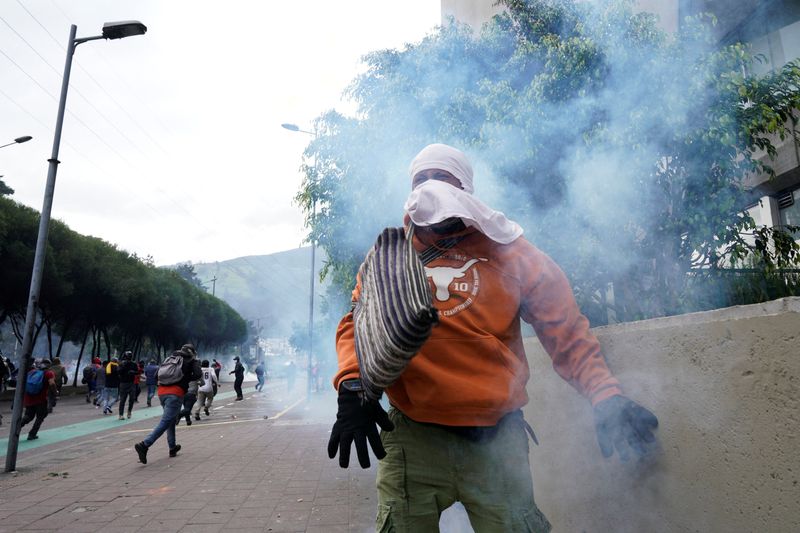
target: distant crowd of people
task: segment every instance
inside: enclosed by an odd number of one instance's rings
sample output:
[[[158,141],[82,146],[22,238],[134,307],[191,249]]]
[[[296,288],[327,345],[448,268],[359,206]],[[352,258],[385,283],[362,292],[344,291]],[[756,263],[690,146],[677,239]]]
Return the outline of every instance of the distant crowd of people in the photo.
[[[147,388],[146,402],[149,408],[157,393],[166,415],[172,416],[174,403],[167,393],[172,392],[181,398],[179,413],[173,417],[176,425],[182,417],[191,426],[193,414],[195,420],[200,420],[201,411],[207,416],[211,415],[211,405],[220,385],[220,375],[223,365],[217,360],[199,360],[192,344],[187,344],[159,365],[153,357],[146,364],[142,361],[134,362],[132,351],[125,351],[119,358],[113,357],[103,362],[98,356],[83,368],[81,382],[86,388],[85,401],[106,415],[118,414],[119,420],[132,419],[134,404],[138,403],[143,387]],[[33,366],[25,376],[26,384],[23,399],[24,412],[18,430],[33,421],[27,440],[35,440],[45,418],[52,412],[61,394],[63,385],[68,384],[68,375],[59,358],[52,359],[42,358],[33,361]],[[4,391],[10,386],[16,387],[18,371],[12,361],[0,355],[0,391]],[[175,354],[191,362],[191,368],[186,372],[175,372]],[[236,357],[237,368],[232,371],[243,378],[244,373]],[[177,385],[183,394],[172,391]]]
[[[170,456],[174,458],[181,446],[175,442],[175,428],[183,419],[188,426],[201,419],[201,413],[209,418],[214,398],[221,386],[220,374],[223,366],[217,359],[200,359],[194,346],[186,343],[160,363],[151,357],[147,362],[135,361],[132,351],[124,351],[120,357],[112,357],[105,361],[96,356],[82,369],[81,384],[86,386],[85,402],[92,405],[106,416],[117,414],[119,420],[131,419],[142,392],[146,388],[146,405],[150,408],[156,395],[163,409],[161,420],[147,437],[134,445],[140,461],[146,464],[147,450],[166,432]],[[63,385],[68,384],[68,375],[59,358],[34,360],[33,366],[26,374],[26,389],[23,399],[24,412],[18,431],[33,421],[27,439],[37,440],[39,430],[46,417],[52,413],[61,394]],[[0,355],[0,375],[3,391],[9,386],[16,386],[18,370],[10,360]],[[246,370],[239,357],[233,357],[234,367],[228,374],[234,376],[235,401],[242,401],[244,397],[242,388]],[[254,369],[257,381],[254,389],[260,393],[265,386],[267,374],[265,365],[262,360]],[[287,385],[290,393],[294,385],[296,369],[293,361],[286,364]],[[314,388],[320,387],[314,378]]]

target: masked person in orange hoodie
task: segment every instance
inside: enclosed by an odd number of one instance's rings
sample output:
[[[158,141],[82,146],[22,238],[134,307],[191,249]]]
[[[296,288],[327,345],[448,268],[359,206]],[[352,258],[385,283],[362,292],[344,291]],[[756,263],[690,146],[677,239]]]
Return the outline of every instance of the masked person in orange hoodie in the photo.
[[[437,532],[440,514],[457,500],[465,506],[474,531],[550,531],[551,525],[535,504],[529,463],[527,433],[533,435],[520,410],[529,401],[525,388],[530,375],[521,333],[520,318],[530,324],[553,361],[555,371],[593,404],[598,441],[603,455],[610,458],[615,448],[623,461],[628,458],[630,449],[643,456],[655,439],[652,431],[659,423],[651,412],[622,395],[620,384],[607,367],[598,342],[577,305],[566,277],[552,259],[526,240],[521,227],[473,196],[473,169],[464,153],[442,143],[426,146],[411,163],[412,191],[405,205],[405,226],[414,225],[413,245],[423,259],[430,250],[438,250],[424,266],[440,321],[399,377],[386,391],[391,407],[387,414],[377,401],[367,399],[360,378],[352,311],[341,320],[336,337],[339,368],[334,378],[339,408],[327,450],[333,459],[338,452],[340,466],[347,468],[353,441],[361,467],[370,467],[367,442],[379,460],[377,479],[378,503],[377,530]],[[354,306],[363,292],[360,277],[353,294]],[[383,430],[378,438],[376,423]]]

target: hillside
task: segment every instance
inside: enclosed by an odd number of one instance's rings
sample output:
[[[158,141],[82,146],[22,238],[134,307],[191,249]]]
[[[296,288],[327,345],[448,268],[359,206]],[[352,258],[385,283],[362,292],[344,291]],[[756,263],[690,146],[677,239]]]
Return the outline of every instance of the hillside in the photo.
[[[211,278],[216,277],[215,295],[226,301],[247,320],[260,321],[261,337],[289,337],[293,323],[307,324],[309,307],[310,246],[262,256],[248,256],[219,262],[194,264],[195,272],[211,292],[212,288]],[[325,258],[324,252],[317,248],[316,257],[315,296],[315,316],[319,316],[319,295],[325,290],[327,283],[320,285],[318,274]]]

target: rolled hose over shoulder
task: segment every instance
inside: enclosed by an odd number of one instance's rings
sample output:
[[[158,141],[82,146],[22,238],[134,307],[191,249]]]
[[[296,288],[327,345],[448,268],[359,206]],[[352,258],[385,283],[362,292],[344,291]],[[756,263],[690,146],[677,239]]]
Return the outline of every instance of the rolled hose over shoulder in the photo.
[[[355,345],[365,397],[378,400],[385,388],[394,383],[428,338],[434,325],[439,321],[438,312],[433,305],[431,291],[423,265],[412,243],[413,225],[407,236],[403,228],[384,228],[360,267],[361,291],[360,297],[354,309]]]

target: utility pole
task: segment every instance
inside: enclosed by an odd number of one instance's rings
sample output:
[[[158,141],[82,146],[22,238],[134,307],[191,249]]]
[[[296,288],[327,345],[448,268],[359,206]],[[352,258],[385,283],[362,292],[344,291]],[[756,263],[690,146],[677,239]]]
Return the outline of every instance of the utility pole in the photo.
[[[312,235],[309,240],[311,247],[310,281],[309,296],[308,340],[309,345],[307,359],[307,392],[306,399],[309,403],[311,398],[313,374],[312,372],[313,350],[314,297],[315,281],[315,255],[316,243],[313,237],[313,226],[316,216],[316,204],[315,187],[319,171],[317,158],[315,156],[313,170],[313,176],[311,188],[312,212],[310,220],[312,228]],[[317,131],[315,125],[314,132],[301,129],[296,125],[291,123],[285,123],[280,126],[290,131],[305,133],[312,136],[312,143],[317,137]]]
[[[60,162],[58,158],[72,62],[76,46],[84,42],[101,39],[116,39],[145,34],[147,28],[138,21],[127,21],[115,23],[105,23],[101,35],[83,38],[76,38],[77,25],[71,25],[64,69],[62,77],[61,95],[59,100],[53,144],[48,170],[42,209],[40,217],[23,334],[22,351],[19,367],[5,461],[5,472],[15,471],[19,440],[19,434],[22,426],[21,421],[27,374],[33,363],[32,353],[34,345],[33,332],[39,301],[44,268],[45,255],[58,166]],[[21,137],[14,142],[23,142]]]
[[[212,282],[212,296],[215,296],[215,287],[217,279],[216,275],[215,277],[210,280],[208,280]]]

